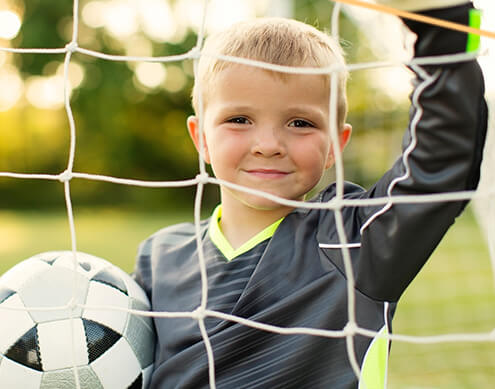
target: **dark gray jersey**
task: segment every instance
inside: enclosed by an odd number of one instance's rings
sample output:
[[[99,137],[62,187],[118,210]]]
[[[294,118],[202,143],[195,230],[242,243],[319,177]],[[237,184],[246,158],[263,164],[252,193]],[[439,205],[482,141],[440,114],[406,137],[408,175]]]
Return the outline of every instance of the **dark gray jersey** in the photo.
[[[355,281],[354,291],[356,322],[359,327],[376,331],[390,331],[390,322],[399,298],[464,207],[465,201],[369,206],[349,206],[342,209],[347,244],[344,248],[338,236],[333,210],[296,209],[285,218],[272,236],[230,262],[225,259],[208,235],[208,220],[201,224],[201,237],[209,280],[208,308],[264,323],[284,327],[304,327],[341,331],[349,321],[347,286],[342,250],[349,250]],[[344,189],[346,199],[364,199],[400,195],[430,194],[475,189],[479,178],[479,170],[486,129],[486,111],[482,74],[474,60],[444,66],[436,65],[418,70],[412,101],[410,124],[403,140],[403,154],[386,174],[368,191],[347,182]],[[359,381],[350,365],[345,337],[330,338],[306,335],[282,335],[251,328],[229,321],[206,317],[205,324],[214,353],[217,388],[358,388]],[[201,281],[194,225],[182,224],[161,230],[142,244],[138,258],[135,277],[148,293],[155,311],[194,311],[201,302]],[[208,386],[208,365],[204,342],[195,319],[156,318],[155,323],[158,341],[151,389],[203,388]],[[409,27],[418,34],[416,51],[419,56],[460,52],[459,34],[410,22]],[[352,351],[361,369],[384,370],[383,360],[376,356],[388,350],[371,338],[354,334]],[[452,20],[465,21],[467,6],[433,12]],[[315,200],[324,203],[335,197],[335,185],[330,185]],[[382,376],[379,371],[376,378],[367,378],[367,388],[377,388]]]

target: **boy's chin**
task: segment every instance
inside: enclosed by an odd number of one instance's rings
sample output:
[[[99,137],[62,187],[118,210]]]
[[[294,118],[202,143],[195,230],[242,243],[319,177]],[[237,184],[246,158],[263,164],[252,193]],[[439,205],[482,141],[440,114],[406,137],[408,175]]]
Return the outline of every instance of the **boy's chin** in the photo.
[[[257,197],[255,198],[247,198],[241,199],[242,203],[247,206],[255,210],[262,211],[277,211],[286,209],[287,210],[293,209],[294,207],[283,204],[273,200],[264,198]]]
[[[223,194],[229,197],[236,202],[240,203],[244,206],[253,210],[258,211],[263,211],[267,212],[272,211],[286,211],[290,212],[295,207],[283,204],[282,204],[274,200],[255,195],[237,192],[237,191],[228,190]],[[289,199],[292,201],[303,201],[304,197],[299,199]],[[272,195],[283,198],[277,194],[273,193]]]

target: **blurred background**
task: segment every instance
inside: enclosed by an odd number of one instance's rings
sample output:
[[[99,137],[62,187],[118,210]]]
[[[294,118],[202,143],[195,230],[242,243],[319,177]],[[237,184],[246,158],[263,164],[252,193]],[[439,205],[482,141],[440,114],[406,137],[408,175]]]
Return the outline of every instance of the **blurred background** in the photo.
[[[198,157],[185,129],[186,118],[191,114],[190,95],[193,79],[192,60],[165,64],[157,62],[113,62],[75,53],[69,67],[70,99],[75,121],[77,137],[74,171],[145,180],[179,180],[193,178],[198,173]],[[394,325],[394,332],[421,335],[455,332],[492,331],[495,322],[493,280],[487,244],[472,211],[469,207],[402,300]],[[69,124],[63,104],[63,54],[17,54],[0,50],[0,172],[59,174],[66,169],[69,155]],[[176,189],[148,189],[75,179],[70,182],[78,249],[106,258],[131,272],[138,244],[153,232],[169,224],[192,220],[195,187]],[[80,47],[108,54],[136,56],[166,56],[184,53],[194,47],[203,12],[203,0],[81,0],[79,6],[78,43]],[[399,155],[402,133],[406,126],[411,73],[402,66],[352,72],[349,84],[349,121],[354,129],[352,140],[344,155],[346,179],[368,188]],[[62,183],[53,181],[0,178],[0,274],[19,261],[37,253],[50,250],[70,249],[71,243]],[[491,388],[495,378],[495,348],[493,344],[444,344],[425,346],[397,343],[392,346],[389,388]],[[0,48],[61,48],[71,41],[73,25],[73,5],[71,1],[49,0],[1,0],[0,5]],[[408,59],[408,54],[402,44],[402,29],[395,18],[351,7],[344,7],[339,19],[341,40],[349,63]],[[330,32],[333,3],[327,0],[210,0],[206,28],[210,32],[242,19],[268,15],[292,17]],[[485,68],[489,95],[494,98],[495,50],[493,41],[484,41],[481,62]],[[219,200],[217,187],[207,186],[201,213],[207,217]],[[495,2],[488,0],[476,2],[485,12],[485,26],[492,27],[495,20]],[[325,182],[333,179],[331,172]]]
[[[143,62],[111,62],[76,53],[71,60],[70,71],[71,102],[77,129],[76,171],[147,180],[174,180],[195,177],[197,170],[197,155],[187,134],[185,124],[187,116],[191,114],[190,95],[193,79],[192,60],[168,64]],[[1,77],[0,108],[0,171],[58,174],[66,168],[69,137],[67,117],[63,105],[63,55],[19,54],[0,52]],[[201,0],[168,1],[162,0],[127,0],[95,1],[80,2],[79,46],[108,54],[136,56],[165,56],[184,53],[194,47],[203,9]],[[396,129],[398,138],[408,119],[403,114],[407,107],[408,75],[404,69],[400,81],[393,79],[402,71],[394,68],[354,73],[349,86],[350,120],[355,129],[354,143],[359,143],[349,153],[346,165],[349,178],[365,186],[371,184],[398,153],[397,142],[384,137]],[[30,48],[63,48],[72,37],[72,2],[52,0],[8,0],[0,14],[0,39],[3,47]],[[329,30],[332,6],[328,1],[227,1],[213,0],[208,11],[207,32],[221,28],[240,19],[269,14],[285,14]],[[189,206],[191,191],[163,191],[155,195],[117,186],[91,182],[78,183],[74,180],[72,192],[74,202],[79,205],[123,205],[136,209],[163,209],[169,202]],[[36,181],[23,183],[2,179],[0,183],[2,207],[20,209],[60,206],[60,185]],[[374,60],[379,43],[374,36],[358,28],[361,21],[356,14],[341,17],[342,39],[350,63]],[[206,195],[208,203],[217,201],[216,193]],[[32,198],[32,192],[37,192],[35,204]]]

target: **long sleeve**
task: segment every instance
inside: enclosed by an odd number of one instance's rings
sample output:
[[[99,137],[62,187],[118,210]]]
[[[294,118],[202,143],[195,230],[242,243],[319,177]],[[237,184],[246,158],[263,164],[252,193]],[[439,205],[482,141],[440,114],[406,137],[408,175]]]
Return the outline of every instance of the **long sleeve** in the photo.
[[[415,89],[411,96],[410,124],[403,139],[403,155],[371,190],[365,193],[365,197],[377,197],[432,194],[476,189],[479,178],[479,172],[487,124],[487,110],[484,98],[484,81],[478,64],[475,59],[446,65],[430,65],[412,69],[416,72]],[[443,236],[466,205],[464,201],[418,204],[397,204],[390,206],[361,208],[360,215],[363,221],[360,258],[356,278],[356,286],[370,296],[380,300],[396,301],[424,264]],[[467,36],[463,34],[418,23],[408,23],[409,28],[417,34],[416,57],[451,54],[465,51]],[[467,5],[441,10],[431,11],[432,16],[467,23],[471,7]]]

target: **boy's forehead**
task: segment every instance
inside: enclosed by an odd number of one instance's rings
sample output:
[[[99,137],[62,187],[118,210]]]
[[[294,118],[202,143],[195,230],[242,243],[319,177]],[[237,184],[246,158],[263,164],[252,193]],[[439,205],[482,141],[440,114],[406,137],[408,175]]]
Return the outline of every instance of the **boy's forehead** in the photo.
[[[272,98],[276,101],[291,101],[295,103],[299,101],[307,104],[328,105],[329,93],[328,83],[325,81],[325,77],[321,75],[291,74],[274,71],[241,64],[233,64],[226,67],[217,73],[207,92],[209,102],[215,99],[233,101],[241,101],[247,98],[252,98],[261,100]]]

